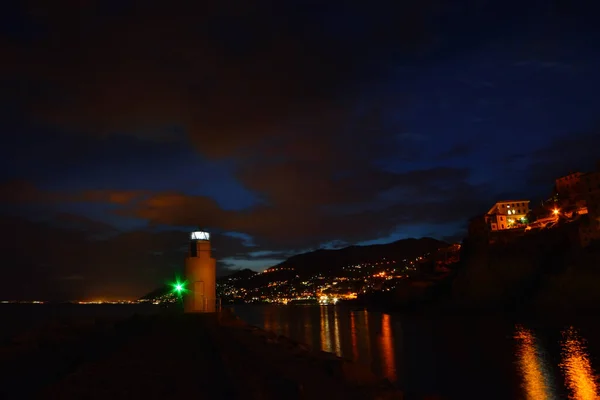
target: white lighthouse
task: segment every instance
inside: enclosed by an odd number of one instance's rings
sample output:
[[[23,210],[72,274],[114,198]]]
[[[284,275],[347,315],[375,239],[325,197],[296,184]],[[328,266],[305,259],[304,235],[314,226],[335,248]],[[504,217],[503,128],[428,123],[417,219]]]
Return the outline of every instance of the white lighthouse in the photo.
[[[184,298],[184,312],[188,313],[207,312],[216,312],[216,264],[215,259],[211,257],[210,233],[202,231],[196,231],[191,233],[190,238],[190,243],[188,255],[185,260],[185,278],[188,284],[188,290]]]

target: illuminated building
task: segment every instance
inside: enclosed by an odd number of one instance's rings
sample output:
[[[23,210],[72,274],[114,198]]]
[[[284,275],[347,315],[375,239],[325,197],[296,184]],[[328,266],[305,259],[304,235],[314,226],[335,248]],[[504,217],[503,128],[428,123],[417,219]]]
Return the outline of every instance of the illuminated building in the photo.
[[[491,231],[496,231],[510,229],[524,223],[526,221],[526,217],[529,210],[529,200],[507,200],[497,202],[486,214],[485,219]]]
[[[190,240],[189,253],[185,260],[185,275],[188,287],[184,299],[184,311],[187,313],[200,312],[215,312],[216,306],[216,264],[215,259],[211,257],[210,237],[208,232],[195,231],[191,233]]]

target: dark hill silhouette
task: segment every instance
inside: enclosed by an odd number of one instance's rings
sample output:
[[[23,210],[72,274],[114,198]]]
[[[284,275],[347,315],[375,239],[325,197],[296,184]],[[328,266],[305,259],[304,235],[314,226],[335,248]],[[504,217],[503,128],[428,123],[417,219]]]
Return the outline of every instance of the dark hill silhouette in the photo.
[[[217,282],[221,282],[229,280],[248,279],[253,276],[257,274],[258,274],[258,272],[248,269],[243,269],[235,271],[231,274],[227,275],[223,277],[217,278]]]
[[[283,262],[267,269],[268,273],[256,275],[252,281],[252,286],[262,286],[270,281],[285,280],[293,278],[297,275],[301,278],[313,276],[320,273],[326,276],[337,274],[344,266],[372,262],[382,261],[382,259],[400,261],[413,258],[434,252],[440,248],[449,246],[448,243],[427,237],[418,239],[410,238],[386,244],[361,246],[350,246],[342,249],[330,250],[321,249],[292,256]]]
[[[165,286],[156,289],[140,298],[139,300],[152,300],[163,296],[173,289],[168,285],[163,285]]]
[[[333,250],[327,250],[321,249],[314,251],[293,256],[270,269],[276,269],[292,267],[298,273],[314,273],[324,272],[328,270],[332,272],[347,265],[379,261],[383,259],[400,261],[406,259],[414,258],[421,255],[438,250],[439,248],[448,246],[450,244],[428,237],[418,239],[410,238],[386,244],[361,246],[350,246],[345,248]]]
[[[377,262],[383,259],[392,260],[399,262],[405,259],[415,258],[448,246],[448,243],[427,237],[418,239],[410,238],[386,244],[359,246],[351,246],[341,249],[329,250],[321,249],[292,256],[283,262],[267,269],[270,273],[258,274],[254,271],[247,269],[237,271],[227,276],[219,278],[216,282],[222,282],[236,280],[244,280],[254,276],[253,285],[259,286],[269,281],[290,279],[296,276],[303,277],[309,277],[319,273],[325,275],[334,274],[345,266],[359,264],[367,262]],[[157,289],[141,299],[151,299],[167,292],[169,287]]]

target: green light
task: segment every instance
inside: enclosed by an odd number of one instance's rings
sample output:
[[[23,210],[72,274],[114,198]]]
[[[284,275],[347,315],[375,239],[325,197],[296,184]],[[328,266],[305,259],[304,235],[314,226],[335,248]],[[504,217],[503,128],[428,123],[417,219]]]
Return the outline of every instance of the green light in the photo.
[[[174,283],[170,283],[170,285],[173,288],[171,292],[176,294],[180,296],[186,292],[187,292],[186,285],[187,281],[181,282],[178,278]]]

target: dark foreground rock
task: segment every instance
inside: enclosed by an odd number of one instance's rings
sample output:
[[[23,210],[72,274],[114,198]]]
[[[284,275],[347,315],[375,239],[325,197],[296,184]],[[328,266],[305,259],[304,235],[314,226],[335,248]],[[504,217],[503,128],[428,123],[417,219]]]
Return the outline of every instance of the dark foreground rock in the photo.
[[[235,376],[248,381],[248,393],[253,393],[255,399],[267,398],[306,399],[402,399],[401,393],[393,387],[389,381],[376,377],[371,371],[360,365],[340,358],[330,353],[320,352],[313,352],[305,345],[284,337],[247,325],[241,321],[228,318],[220,325],[219,332],[221,351],[225,363]],[[247,365],[253,365],[256,370],[253,374],[249,374]],[[265,388],[269,388],[268,394]]]
[[[247,325],[229,314],[206,315],[162,315],[134,318],[111,326],[90,326],[76,334],[64,328],[51,340],[47,338],[28,339],[4,354],[3,367],[10,368],[13,362],[19,367],[4,377],[2,398],[81,399],[159,399],[182,398],[227,399],[402,399],[401,394],[388,382],[375,377],[369,370],[328,353],[312,353],[307,346]]]

